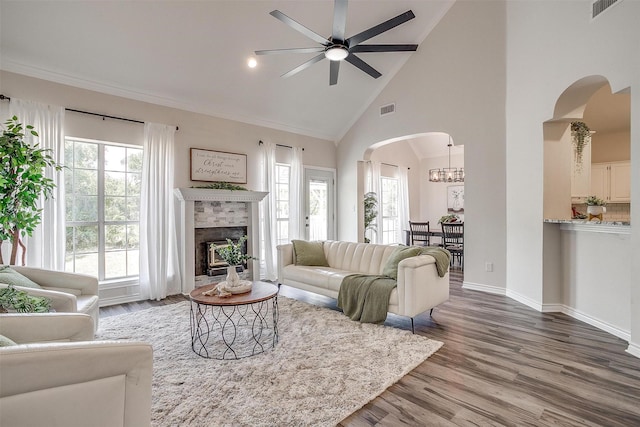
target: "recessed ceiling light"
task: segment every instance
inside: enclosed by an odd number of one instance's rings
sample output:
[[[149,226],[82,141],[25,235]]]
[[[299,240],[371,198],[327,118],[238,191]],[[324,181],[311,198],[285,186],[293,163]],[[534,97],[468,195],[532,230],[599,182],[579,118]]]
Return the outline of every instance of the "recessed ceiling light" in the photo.
[[[257,62],[256,59],[252,57],[253,58],[249,58],[247,63],[250,69],[251,68],[255,68],[257,66]]]

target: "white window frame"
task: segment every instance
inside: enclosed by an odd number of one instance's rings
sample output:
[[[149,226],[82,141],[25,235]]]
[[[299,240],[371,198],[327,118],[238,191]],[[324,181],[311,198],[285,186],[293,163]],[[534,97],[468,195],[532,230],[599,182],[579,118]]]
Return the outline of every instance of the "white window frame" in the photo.
[[[119,277],[115,278],[105,279],[105,266],[106,262],[105,258],[108,251],[106,249],[106,226],[113,225],[138,225],[139,230],[139,221],[128,220],[116,221],[109,221],[105,220],[105,147],[109,146],[143,150],[142,146],[131,144],[126,144],[109,141],[82,138],[67,136],[65,139],[65,150],[67,142],[76,142],[95,144],[98,146],[97,172],[98,170],[97,184],[98,188],[97,201],[98,217],[96,221],[69,221],[65,220],[65,228],[72,226],[98,226],[98,277],[100,288],[117,288],[123,285],[137,284],[139,280],[139,275],[132,275]],[[73,166],[67,165],[67,168],[73,170]],[[74,267],[76,253],[74,249]],[[127,248],[123,251],[127,252]]]
[[[389,202],[385,198],[385,192],[384,190],[386,181],[395,182],[396,184],[396,195],[399,186],[399,182],[398,178],[392,177],[380,176],[380,213],[381,223],[379,227],[380,228],[382,244],[391,244],[396,243],[399,223],[399,212],[398,199],[396,196],[396,203],[394,208],[395,216],[385,216],[385,207]],[[389,226],[393,223],[393,227]]]
[[[276,162],[275,184],[276,214],[276,224],[275,237],[277,245],[290,243],[289,234],[289,224],[291,213],[290,191],[291,191],[290,179],[291,175],[291,165],[289,164]],[[279,211],[278,207],[280,203],[286,203],[287,205],[288,216],[278,216]],[[280,192],[278,191],[280,187],[287,187],[287,199],[279,199]],[[286,168],[287,170],[287,179],[284,181],[280,181],[280,176],[279,169]],[[280,233],[281,228],[287,230],[284,236]],[[281,227],[281,223],[286,223],[286,227]]]

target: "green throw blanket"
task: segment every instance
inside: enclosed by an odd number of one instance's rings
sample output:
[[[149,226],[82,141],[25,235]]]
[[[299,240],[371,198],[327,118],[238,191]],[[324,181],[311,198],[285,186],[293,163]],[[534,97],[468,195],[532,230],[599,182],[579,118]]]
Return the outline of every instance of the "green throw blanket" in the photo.
[[[397,285],[396,280],[386,276],[358,274],[353,274],[345,277],[341,284],[338,296],[337,305],[350,319],[366,323],[382,323],[386,319],[390,294]],[[447,250],[437,247],[424,247],[420,254],[432,256],[435,260],[435,264],[439,277],[444,277],[448,270],[451,255]]]
[[[359,274],[353,274],[345,277],[340,287],[337,304],[350,319],[366,323],[381,323],[385,321],[387,314],[389,300],[391,292],[397,285],[395,280],[387,276],[382,276]]]
[[[423,247],[421,254],[424,255],[430,255],[435,259],[436,267],[439,277],[444,277],[448,270],[450,262],[451,253],[445,249],[438,247]]]

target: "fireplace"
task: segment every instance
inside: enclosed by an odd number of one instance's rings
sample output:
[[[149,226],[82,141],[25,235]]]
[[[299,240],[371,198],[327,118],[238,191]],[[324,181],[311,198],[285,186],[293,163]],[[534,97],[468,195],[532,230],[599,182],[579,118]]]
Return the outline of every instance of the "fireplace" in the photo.
[[[217,266],[218,267],[213,274],[209,270],[214,266],[210,263],[215,260],[210,253],[210,243],[214,243],[218,245],[223,245],[227,243],[226,240],[228,238],[235,242],[239,240],[242,236],[247,235],[247,226],[232,226],[230,227],[215,227],[197,228],[194,230],[195,254],[195,276],[207,275],[209,276],[223,274],[219,267],[223,267],[224,272],[226,275],[226,263]],[[245,251],[249,243],[245,244]]]
[[[247,235],[246,253],[255,258],[247,263],[246,277],[250,280],[258,280],[260,276],[259,272],[260,242],[258,204],[268,193],[264,192],[219,190],[199,188],[177,188],[173,191],[179,203],[177,223],[178,229],[179,254],[183,287],[182,293],[187,294],[196,288],[196,278],[204,278],[205,285],[209,267],[207,262],[208,242],[225,242],[226,237],[236,241],[243,235]]]
[[[206,274],[209,276],[215,276],[227,274],[227,268],[229,265],[225,260],[220,257],[219,253],[219,249],[228,247],[230,245],[225,241],[220,241],[216,242],[206,242],[207,251],[206,264]],[[244,271],[245,264],[236,266],[236,270],[239,274]],[[243,245],[243,253],[246,254],[246,245]]]

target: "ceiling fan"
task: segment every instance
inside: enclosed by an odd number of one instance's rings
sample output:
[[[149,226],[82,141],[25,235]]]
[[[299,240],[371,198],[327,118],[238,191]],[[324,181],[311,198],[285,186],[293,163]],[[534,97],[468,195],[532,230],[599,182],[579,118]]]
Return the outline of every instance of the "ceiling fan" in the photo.
[[[254,51],[256,55],[295,53],[321,53],[281,76],[289,77],[326,58],[330,60],[330,85],[337,85],[340,61],[345,60],[374,78],[379,78],[382,74],[354,54],[359,53],[382,52],[396,52],[417,51],[418,44],[376,44],[362,45],[361,43],[408,21],[416,17],[411,10],[397,16],[351,37],[345,38],[347,11],[348,0],[335,0],[334,6],[333,29],[330,37],[326,38],[307,28],[278,10],[274,10],[270,14],[287,25],[311,39],[322,45],[318,47],[263,50]]]

